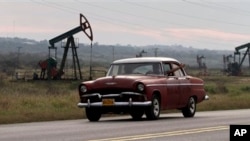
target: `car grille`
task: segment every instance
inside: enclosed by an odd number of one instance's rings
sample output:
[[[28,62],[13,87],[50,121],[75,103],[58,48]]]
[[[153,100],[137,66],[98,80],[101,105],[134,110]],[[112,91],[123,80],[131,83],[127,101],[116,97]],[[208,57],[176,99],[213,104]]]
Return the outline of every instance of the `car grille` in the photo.
[[[82,98],[82,101],[87,101],[85,100],[90,99],[91,102],[97,102],[102,100],[103,98],[110,98],[114,99],[116,101],[129,101],[129,100],[131,97],[133,101],[143,101],[145,100],[144,95],[132,95],[134,94],[130,95],[128,94],[127,96],[126,94],[118,95],[121,94],[123,92],[135,92],[130,89],[123,89],[111,88],[113,89],[109,88],[110,89],[105,88],[107,89],[96,89],[93,91],[89,91],[89,94],[92,94],[97,93],[105,97],[100,98],[96,95],[94,96],[86,97]],[[108,96],[106,97],[104,96]]]
[[[90,93],[98,93],[102,95],[113,94],[120,94],[122,92],[133,91],[130,89],[126,89],[112,88],[107,88],[109,89],[106,88],[104,89],[97,89],[93,91],[89,92]]]

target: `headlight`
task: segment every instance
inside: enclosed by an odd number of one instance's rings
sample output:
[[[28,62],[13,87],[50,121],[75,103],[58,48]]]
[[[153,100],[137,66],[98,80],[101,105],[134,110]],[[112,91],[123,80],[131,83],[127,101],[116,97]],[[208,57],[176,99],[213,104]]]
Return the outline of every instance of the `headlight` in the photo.
[[[87,91],[87,87],[85,85],[81,85],[80,87],[80,91],[84,93],[88,92]]]
[[[143,92],[145,89],[145,88],[144,84],[140,83],[137,85],[137,89],[139,92]]]

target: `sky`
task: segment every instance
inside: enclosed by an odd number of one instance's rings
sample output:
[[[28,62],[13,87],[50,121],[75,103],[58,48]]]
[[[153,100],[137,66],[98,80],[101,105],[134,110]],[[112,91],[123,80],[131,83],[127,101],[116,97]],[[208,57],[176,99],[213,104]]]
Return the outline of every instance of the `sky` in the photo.
[[[39,41],[44,40],[49,40],[70,30],[79,26],[79,14],[81,13],[86,17],[90,24],[93,32],[93,42],[96,43],[110,45],[131,45],[135,46],[156,45],[181,45],[194,48],[214,50],[233,50],[238,46],[250,42],[250,17],[249,0],[0,0],[0,37],[16,37],[32,39]],[[80,32],[73,36],[79,39],[79,42],[88,44],[90,41],[84,33]]]

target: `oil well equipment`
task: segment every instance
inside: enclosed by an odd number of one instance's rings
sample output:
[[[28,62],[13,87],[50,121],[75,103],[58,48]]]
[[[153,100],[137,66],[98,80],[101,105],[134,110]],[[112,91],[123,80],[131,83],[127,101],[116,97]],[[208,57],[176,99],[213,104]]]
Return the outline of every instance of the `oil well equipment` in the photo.
[[[238,55],[239,55],[239,67],[241,67],[247,55],[248,55],[249,61],[249,68],[250,66],[250,43],[248,43],[243,45],[242,45],[235,48],[235,53],[233,54]],[[239,51],[243,49],[245,49],[245,52],[243,52],[243,56],[242,59],[240,55],[242,54],[239,52]],[[235,61],[235,58],[234,59]]]
[[[40,61],[39,65],[41,69],[40,79],[62,79],[62,75],[64,74],[64,69],[68,53],[71,48],[72,52],[73,70],[73,78],[71,79],[83,79],[79,60],[77,52],[78,44],[77,46],[76,41],[73,35],[78,33],[82,31],[82,32],[86,33],[85,34],[91,42],[91,50],[92,48],[93,34],[91,26],[89,22],[86,17],[82,14],[80,14],[80,25],[70,30],[55,37],[50,40],[49,41],[50,46],[49,47],[49,58],[43,61]],[[55,44],[61,41],[65,40],[66,39],[67,40],[65,46],[61,47],[65,49],[64,50],[62,58],[59,69],[57,69],[57,63],[56,58],[57,53],[56,52],[57,48]],[[55,57],[51,57],[51,53],[53,49],[55,53]],[[46,75],[47,73],[47,78],[45,77]]]
[[[207,69],[206,62],[205,61],[206,57],[202,55],[200,56],[201,55],[197,55],[196,58],[199,70],[200,70],[199,74],[202,75],[207,75]]]
[[[249,65],[249,67],[248,67],[250,70],[250,43],[246,43],[246,44],[241,45],[235,48],[235,51],[233,55],[223,56],[224,66],[224,72],[228,73],[228,75],[237,76],[242,75],[243,71],[242,73],[242,67],[244,62],[248,55]],[[230,58],[233,58],[233,61],[230,61]]]

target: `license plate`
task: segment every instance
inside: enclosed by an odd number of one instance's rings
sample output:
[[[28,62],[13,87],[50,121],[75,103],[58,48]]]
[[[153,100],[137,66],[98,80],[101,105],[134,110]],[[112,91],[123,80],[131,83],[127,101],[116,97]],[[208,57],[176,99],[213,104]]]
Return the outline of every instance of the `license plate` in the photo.
[[[102,102],[103,106],[113,106],[114,104],[114,99],[103,99]]]

